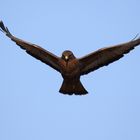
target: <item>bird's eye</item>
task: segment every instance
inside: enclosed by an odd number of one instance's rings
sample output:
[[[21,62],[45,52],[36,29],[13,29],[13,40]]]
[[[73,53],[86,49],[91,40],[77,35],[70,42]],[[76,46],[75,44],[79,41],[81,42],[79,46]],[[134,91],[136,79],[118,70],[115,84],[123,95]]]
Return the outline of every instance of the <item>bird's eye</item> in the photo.
[[[62,58],[65,59],[65,57],[66,56],[62,55]]]
[[[69,56],[69,58],[72,58],[73,57],[71,53]]]

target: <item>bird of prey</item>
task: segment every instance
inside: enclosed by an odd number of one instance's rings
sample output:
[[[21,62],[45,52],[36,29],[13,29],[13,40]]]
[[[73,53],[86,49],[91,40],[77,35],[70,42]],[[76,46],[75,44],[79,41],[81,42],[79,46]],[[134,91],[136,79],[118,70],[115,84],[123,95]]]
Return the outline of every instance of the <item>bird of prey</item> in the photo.
[[[125,55],[124,54],[128,53],[133,49],[140,44],[140,38],[136,39],[136,38],[128,42],[121,44],[113,46],[100,49],[85,56],[80,58],[76,58],[73,53],[69,50],[64,51],[60,57],[59,57],[44,49],[37,45],[27,42],[16,37],[12,35],[9,31],[7,27],[6,28],[1,20],[0,22],[0,30],[8,37],[23,49],[29,54],[37,59],[41,60],[43,62],[51,67],[57,71],[61,74],[63,78],[63,82],[61,87],[59,91],[61,93],[71,95],[73,94],[78,95],[84,95],[88,93],[80,81],[80,76],[87,74],[100,68],[101,67],[106,66],[111,63],[123,57]]]

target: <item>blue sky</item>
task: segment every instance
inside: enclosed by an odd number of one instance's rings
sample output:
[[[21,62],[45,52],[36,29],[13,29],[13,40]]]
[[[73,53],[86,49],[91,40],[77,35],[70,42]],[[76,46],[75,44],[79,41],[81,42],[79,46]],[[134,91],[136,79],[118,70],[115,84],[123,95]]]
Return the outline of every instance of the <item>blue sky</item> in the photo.
[[[140,46],[120,60],[108,66],[100,69],[81,78],[82,83],[89,92],[87,96],[66,96],[58,92],[62,82],[61,75],[46,65],[35,59],[27,54],[2,34],[0,32],[0,62],[1,66],[0,71],[0,114],[0,139],[3,140],[64,140],[95,140],[133,140],[131,139],[140,140],[139,132],[140,128],[140,87],[139,89],[140,78],[139,74],[140,70]],[[99,0],[37,0],[39,1],[27,0],[22,1],[14,0],[11,1],[5,0],[1,2],[0,14],[0,18],[14,35],[27,41],[32,42],[41,46],[59,56],[64,50],[68,49],[72,50],[77,57],[81,57],[100,48],[121,43],[131,40],[136,34],[140,32],[140,20],[139,16],[140,10],[140,0],[105,0],[107,1]]]

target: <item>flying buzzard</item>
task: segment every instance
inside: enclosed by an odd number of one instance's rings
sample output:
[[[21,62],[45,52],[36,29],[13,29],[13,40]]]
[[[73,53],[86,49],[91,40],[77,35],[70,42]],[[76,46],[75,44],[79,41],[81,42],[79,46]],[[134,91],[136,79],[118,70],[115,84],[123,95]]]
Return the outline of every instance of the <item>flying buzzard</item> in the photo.
[[[80,76],[96,70],[101,67],[106,66],[111,63],[123,57],[125,53],[129,53],[132,49],[140,44],[140,38],[136,39],[134,39],[126,43],[118,45],[100,49],[85,56],[81,58],[76,58],[72,52],[68,50],[67,50],[63,52],[61,57],[59,57],[53,54],[37,45],[27,42],[16,37],[12,35],[9,31],[7,27],[6,28],[1,20],[0,22],[0,30],[8,37],[23,49],[29,54],[34,57],[40,60],[54,69],[59,72],[60,72],[63,78],[64,79],[61,87],[59,91],[61,93],[71,95],[73,94],[78,95],[83,95],[88,93],[80,81]]]

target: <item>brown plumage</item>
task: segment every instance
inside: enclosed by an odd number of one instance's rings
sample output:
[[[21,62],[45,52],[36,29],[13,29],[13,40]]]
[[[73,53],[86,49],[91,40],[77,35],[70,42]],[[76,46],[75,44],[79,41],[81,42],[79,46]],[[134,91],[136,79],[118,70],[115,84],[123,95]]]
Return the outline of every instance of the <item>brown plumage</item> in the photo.
[[[44,49],[39,46],[25,41],[13,36],[9,31],[7,27],[6,28],[1,20],[0,23],[0,30],[4,33],[13,41],[23,49],[29,54],[34,57],[40,60],[54,69],[61,73],[62,76],[64,80],[60,89],[59,92],[66,94],[73,95],[71,94],[79,95],[83,95],[88,93],[80,81],[80,76],[86,74],[87,74],[92,71],[96,70],[101,67],[106,66],[111,63],[119,59],[124,56],[124,54],[128,53],[133,49],[140,44],[140,38],[136,39],[134,39],[126,43],[118,45],[100,49],[96,51],[81,58],[76,58],[74,55],[71,51],[67,50],[63,52],[61,57],[57,57],[57,56]]]

